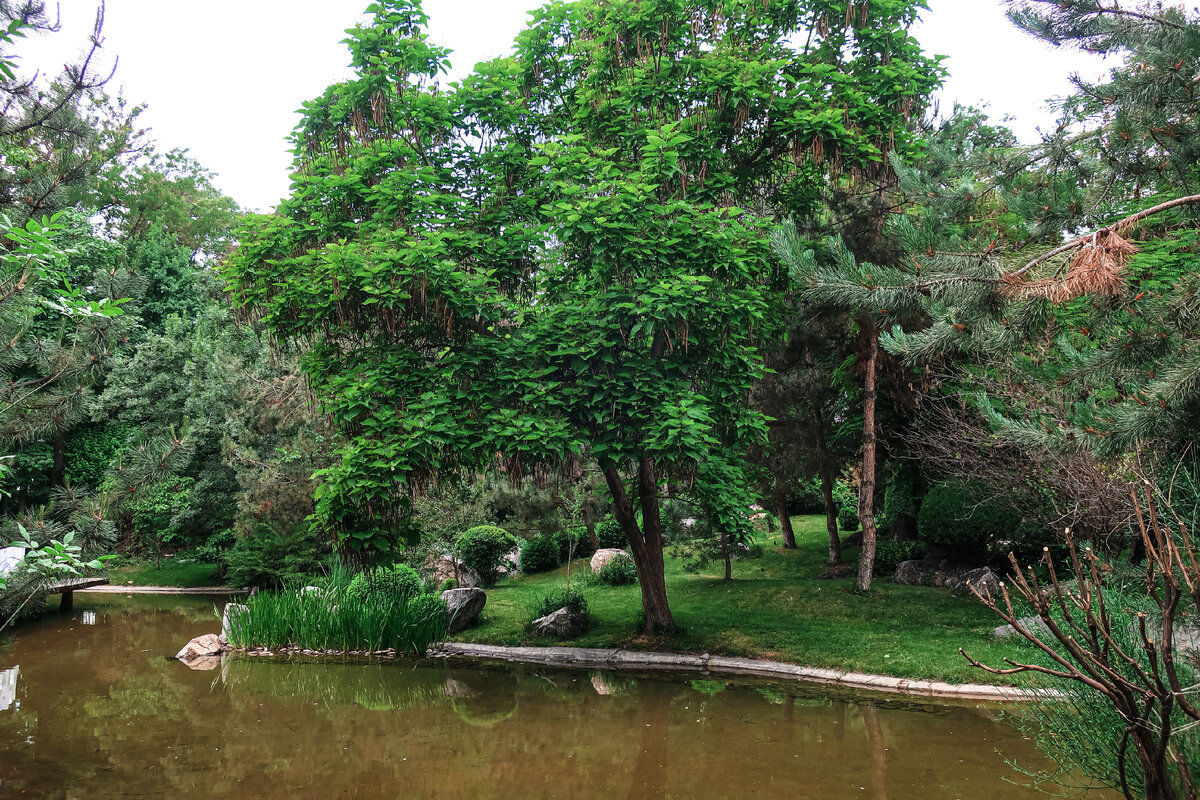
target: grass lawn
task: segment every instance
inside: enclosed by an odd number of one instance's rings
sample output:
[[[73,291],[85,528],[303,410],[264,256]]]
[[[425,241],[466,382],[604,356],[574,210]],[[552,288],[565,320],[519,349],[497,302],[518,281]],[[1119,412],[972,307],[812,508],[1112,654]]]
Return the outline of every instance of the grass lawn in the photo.
[[[1002,622],[973,598],[955,598],[944,588],[904,586],[878,579],[867,596],[852,592],[853,578],[819,579],[828,552],[824,516],[794,517],[798,550],[783,551],[779,533],[769,536],[764,557],[735,562],[733,582],[722,580],[723,565],[715,562],[702,574],[689,574],[668,554],[666,568],[668,595],[675,621],[683,630],[669,637],[640,636],[635,627],[641,606],[639,587],[583,587],[593,621],[590,632],[565,644],[594,647],[617,647],[766,658],[811,666],[953,682],[1021,682],[972,669],[957,651],[960,646],[985,663],[1003,666],[1003,657],[1030,657],[1029,648],[993,639],[992,630]],[[567,567],[552,572],[503,580],[489,592],[481,624],[454,637],[460,641],[506,645],[564,644],[530,637],[526,629],[538,600],[567,581]],[[588,573],[588,561],[579,559],[571,564],[572,578]],[[848,550],[843,558],[853,562],[858,550]]]
[[[137,586],[168,586],[188,588],[223,585],[223,581],[217,579],[217,568],[215,564],[189,561],[184,563],[173,558],[163,559],[159,568],[152,562],[126,563],[106,570],[106,576],[112,585],[124,585],[130,583]]]

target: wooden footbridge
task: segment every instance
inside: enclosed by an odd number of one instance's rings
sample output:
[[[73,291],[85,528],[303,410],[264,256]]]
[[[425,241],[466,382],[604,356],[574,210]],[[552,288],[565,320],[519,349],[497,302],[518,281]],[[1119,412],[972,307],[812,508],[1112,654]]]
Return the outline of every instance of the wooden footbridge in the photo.
[[[70,612],[73,608],[73,591],[109,584],[108,579],[101,577],[81,577],[54,581],[48,584],[45,589],[45,595],[58,594],[62,595],[59,608],[60,612]]]

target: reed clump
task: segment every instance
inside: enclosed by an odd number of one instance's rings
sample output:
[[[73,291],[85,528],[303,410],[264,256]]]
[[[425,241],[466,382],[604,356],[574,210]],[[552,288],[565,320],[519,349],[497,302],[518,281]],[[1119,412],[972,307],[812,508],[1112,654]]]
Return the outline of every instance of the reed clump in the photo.
[[[290,647],[320,651],[372,651],[389,650],[420,655],[431,645],[444,639],[446,605],[439,595],[428,593],[373,593],[369,596],[347,591],[353,576],[335,575],[322,587],[292,588],[255,594],[246,601],[249,611],[231,616],[227,636],[230,645],[239,648],[279,648]]]

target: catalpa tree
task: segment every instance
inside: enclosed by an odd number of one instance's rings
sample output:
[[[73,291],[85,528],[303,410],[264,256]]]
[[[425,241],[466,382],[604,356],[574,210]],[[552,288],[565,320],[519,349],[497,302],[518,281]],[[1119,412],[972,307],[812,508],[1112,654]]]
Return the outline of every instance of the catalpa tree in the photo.
[[[436,83],[447,53],[427,42],[418,3],[395,0],[370,6],[372,21],[349,32],[356,76],[307,106],[296,136],[296,172],[291,196],[275,215],[256,222],[227,268],[234,297],[263,316],[278,337],[307,347],[305,369],[324,405],[350,437],[337,465],[321,474],[317,520],[338,532],[343,552],[367,561],[388,553],[406,529],[410,495],[439,472],[501,464],[514,479],[587,458],[602,471],[639,572],[648,631],[674,627],[665,587],[658,493],[667,480],[692,489],[719,527],[736,534],[748,502],[741,466],[746,445],[764,434],[764,419],[746,406],[750,386],[763,370],[757,342],[768,325],[774,273],[766,226],[782,213],[814,213],[822,190],[859,165],[883,161],[882,141],[906,149],[904,120],[937,71],[905,33],[919,2],[772,2],[729,0],[553,3],[535,12],[512,57],[480,65],[468,79],[445,90]]]

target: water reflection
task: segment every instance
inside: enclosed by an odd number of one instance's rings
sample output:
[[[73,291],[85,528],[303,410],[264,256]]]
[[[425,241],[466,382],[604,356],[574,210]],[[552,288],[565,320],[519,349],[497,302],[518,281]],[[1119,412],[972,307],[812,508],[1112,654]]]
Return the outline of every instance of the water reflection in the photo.
[[[0,659],[0,798],[15,794],[44,798],[197,796],[296,797],[541,798],[867,797],[891,800],[1040,795],[1004,781],[1014,776],[995,749],[1034,767],[1042,764],[1019,736],[975,710],[922,707],[888,702],[850,702],[778,685],[741,688],[716,680],[681,681],[639,680],[623,674],[396,664],[324,664],[249,658],[227,659],[211,672],[194,672],[166,657],[195,635],[216,629],[211,600],[156,598],[97,603],[78,600],[75,616],[52,617],[25,627]],[[94,625],[82,625],[82,613],[94,613]]]

